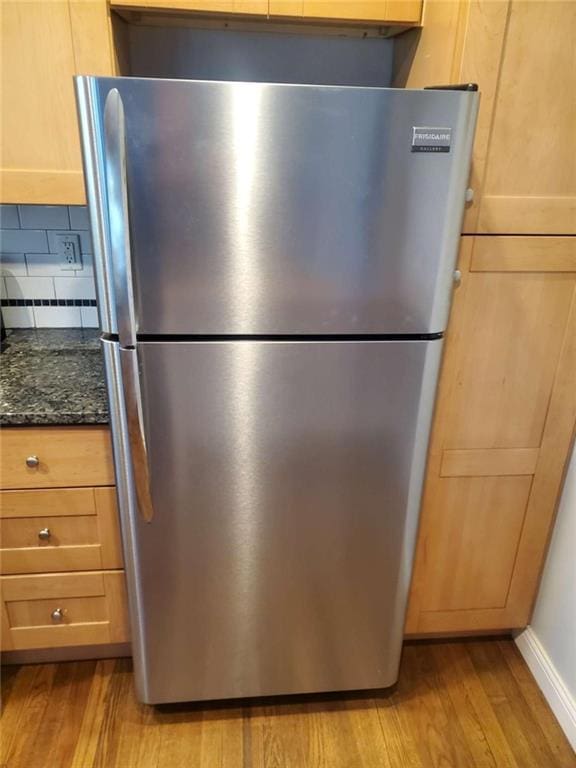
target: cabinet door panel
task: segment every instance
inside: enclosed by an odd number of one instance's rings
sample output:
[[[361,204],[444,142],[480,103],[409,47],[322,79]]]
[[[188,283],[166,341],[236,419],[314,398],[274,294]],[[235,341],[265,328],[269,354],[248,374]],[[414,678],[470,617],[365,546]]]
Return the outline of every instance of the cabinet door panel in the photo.
[[[65,574],[46,574],[15,576],[5,576],[0,579],[2,625],[0,638],[2,650],[18,650],[126,642],[129,638],[124,572],[120,570],[109,570],[101,572]],[[53,618],[54,611],[59,608],[61,612],[60,620]]]
[[[576,234],[576,154],[573,149],[576,130],[576,2],[511,0],[491,134],[482,200],[480,206],[479,231],[495,233]]]
[[[74,427],[19,427],[5,428],[0,438],[0,489],[33,489],[105,485],[114,485],[110,435],[107,427],[91,426]],[[36,465],[29,466],[28,459],[36,459]]]
[[[2,0],[0,7],[1,21],[2,77],[1,201],[7,203],[83,204],[85,198],[73,83],[73,76],[78,73],[110,74],[112,65],[108,32],[106,0],[29,0]]]
[[[530,448],[539,446],[566,322],[574,289],[574,274],[557,274],[502,272],[471,272],[468,276],[466,310],[460,318],[462,341],[454,371],[453,394],[448,408],[445,449]]]
[[[304,17],[372,21],[392,21],[416,23],[420,20],[421,2],[408,0],[366,0],[362,1],[338,0],[303,0],[303,13]]]
[[[525,626],[529,620],[576,420],[576,271],[571,245],[560,238],[463,238],[460,263],[463,278],[455,296],[450,322],[428,462],[407,627],[410,634],[492,630]],[[545,272],[549,260],[566,272]]]
[[[437,567],[431,567],[422,598],[428,611],[504,608],[531,484],[531,477],[511,476],[507,477],[474,477],[442,478],[437,485],[435,524],[428,537],[426,556]]]
[[[268,14],[268,0],[112,0],[111,6],[129,7],[145,9],[189,11],[194,12],[242,14]]]

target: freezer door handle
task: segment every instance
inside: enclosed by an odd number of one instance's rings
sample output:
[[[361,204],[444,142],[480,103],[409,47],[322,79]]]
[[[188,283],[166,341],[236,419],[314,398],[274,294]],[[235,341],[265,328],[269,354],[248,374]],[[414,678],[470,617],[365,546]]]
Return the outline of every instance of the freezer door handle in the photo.
[[[105,172],[108,206],[112,271],[117,318],[118,334],[121,347],[136,347],[136,321],[134,305],[130,247],[127,178],[126,171],[125,120],[123,104],[118,90],[114,88],[109,91],[105,101],[104,116]]]
[[[153,515],[153,507],[150,488],[149,466],[143,420],[137,353],[135,349],[126,349],[120,348],[119,352],[128,436],[131,464],[137,502],[140,515],[147,522],[151,522]]]

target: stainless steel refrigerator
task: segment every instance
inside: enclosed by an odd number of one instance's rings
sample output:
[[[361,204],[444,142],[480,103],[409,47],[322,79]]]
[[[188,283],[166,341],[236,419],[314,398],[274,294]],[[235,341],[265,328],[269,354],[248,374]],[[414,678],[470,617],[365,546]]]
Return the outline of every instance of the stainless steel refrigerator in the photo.
[[[92,231],[130,609],[136,684],[141,701],[153,703],[386,687],[397,678],[428,439],[444,333],[448,316],[478,98],[473,90],[425,90],[121,78],[82,78],[76,82]]]

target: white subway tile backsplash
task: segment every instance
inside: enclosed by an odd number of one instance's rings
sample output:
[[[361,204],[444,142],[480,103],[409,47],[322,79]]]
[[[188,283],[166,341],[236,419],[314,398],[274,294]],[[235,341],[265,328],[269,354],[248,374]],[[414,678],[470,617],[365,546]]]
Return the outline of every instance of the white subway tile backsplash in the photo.
[[[90,227],[89,214],[86,206],[69,206],[70,225],[72,229],[83,230],[88,230]]]
[[[28,328],[36,326],[32,307],[2,307],[2,314],[5,327],[10,328]]]
[[[56,298],[61,299],[96,299],[94,280],[92,278],[56,277],[54,280],[56,294]]]
[[[80,307],[67,307],[35,306],[34,311],[35,321],[36,327],[50,327],[54,328],[61,327],[81,327],[81,320]]]
[[[10,253],[2,253],[0,256],[0,274],[4,276],[16,276],[21,275],[25,276],[27,274],[24,254]]]
[[[11,229],[20,229],[20,224],[17,206],[9,204],[2,204],[0,207],[0,228]]]
[[[48,251],[48,243],[46,230],[30,230],[0,229],[0,250],[4,253],[44,253]]]
[[[89,277],[94,280],[94,271],[92,255],[90,254],[82,254],[82,270],[75,270],[72,274],[76,277]]]
[[[19,205],[20,225],[22,229],[69,229],[70,224],[67,206],[35,205]]]
[[[84,328],[99,328],[99,323],[98,312],[96,307],[80,307],[81,314],[82,326]]]
[[[82,268],[74,270],[62,270],[60,258],[57,254],[26,254],[27,275],[32,276],[67,277],[72,278],[78,277],[93,278],[93,269],[92,258],[90,254],[84,254],[82,257]]]
[[[47,299],[56,298],[55,294],[53,278],[47,277],[6,277],[5,280],[8,299]]]
[[[60,260],[58,255],[54,254],[27,254],[25,259],[27,268],[27,274],[30,276],[48,276],[53,277],[61,274]]]
[[[84,206],[0,205],[0,295],[5,326],[13,327],[98,327],[98,315],[96,306],[93,263],[88,210]],[[59,232],[78,235],[81,245],[82,270],[63,270],[55,236]]]
[[[92,253],[92,247],[90,233],[87,231],[78,230],[66,232],[63,234],[77,234],[80,238],[82,254],[88,253]],[[48,243],[48,250],[52,253],[58,253],[59,249],[59,244],[56,235],[60,233],[57,231],[47,231]]]

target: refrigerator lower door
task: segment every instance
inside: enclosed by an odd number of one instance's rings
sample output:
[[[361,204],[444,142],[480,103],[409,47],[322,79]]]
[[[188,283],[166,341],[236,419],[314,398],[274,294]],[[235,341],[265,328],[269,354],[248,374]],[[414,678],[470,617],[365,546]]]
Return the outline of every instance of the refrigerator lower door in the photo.
[[[119,491],[131,609],[137,688],[142,701],[153,703],[386,687],[396,682],[425,456],[442,341],[240,341],[146,342],[138,346],[141,392],[153,511],[150,523],[139,513],[134,489],[117,344],[104,342],[111,397]]]

